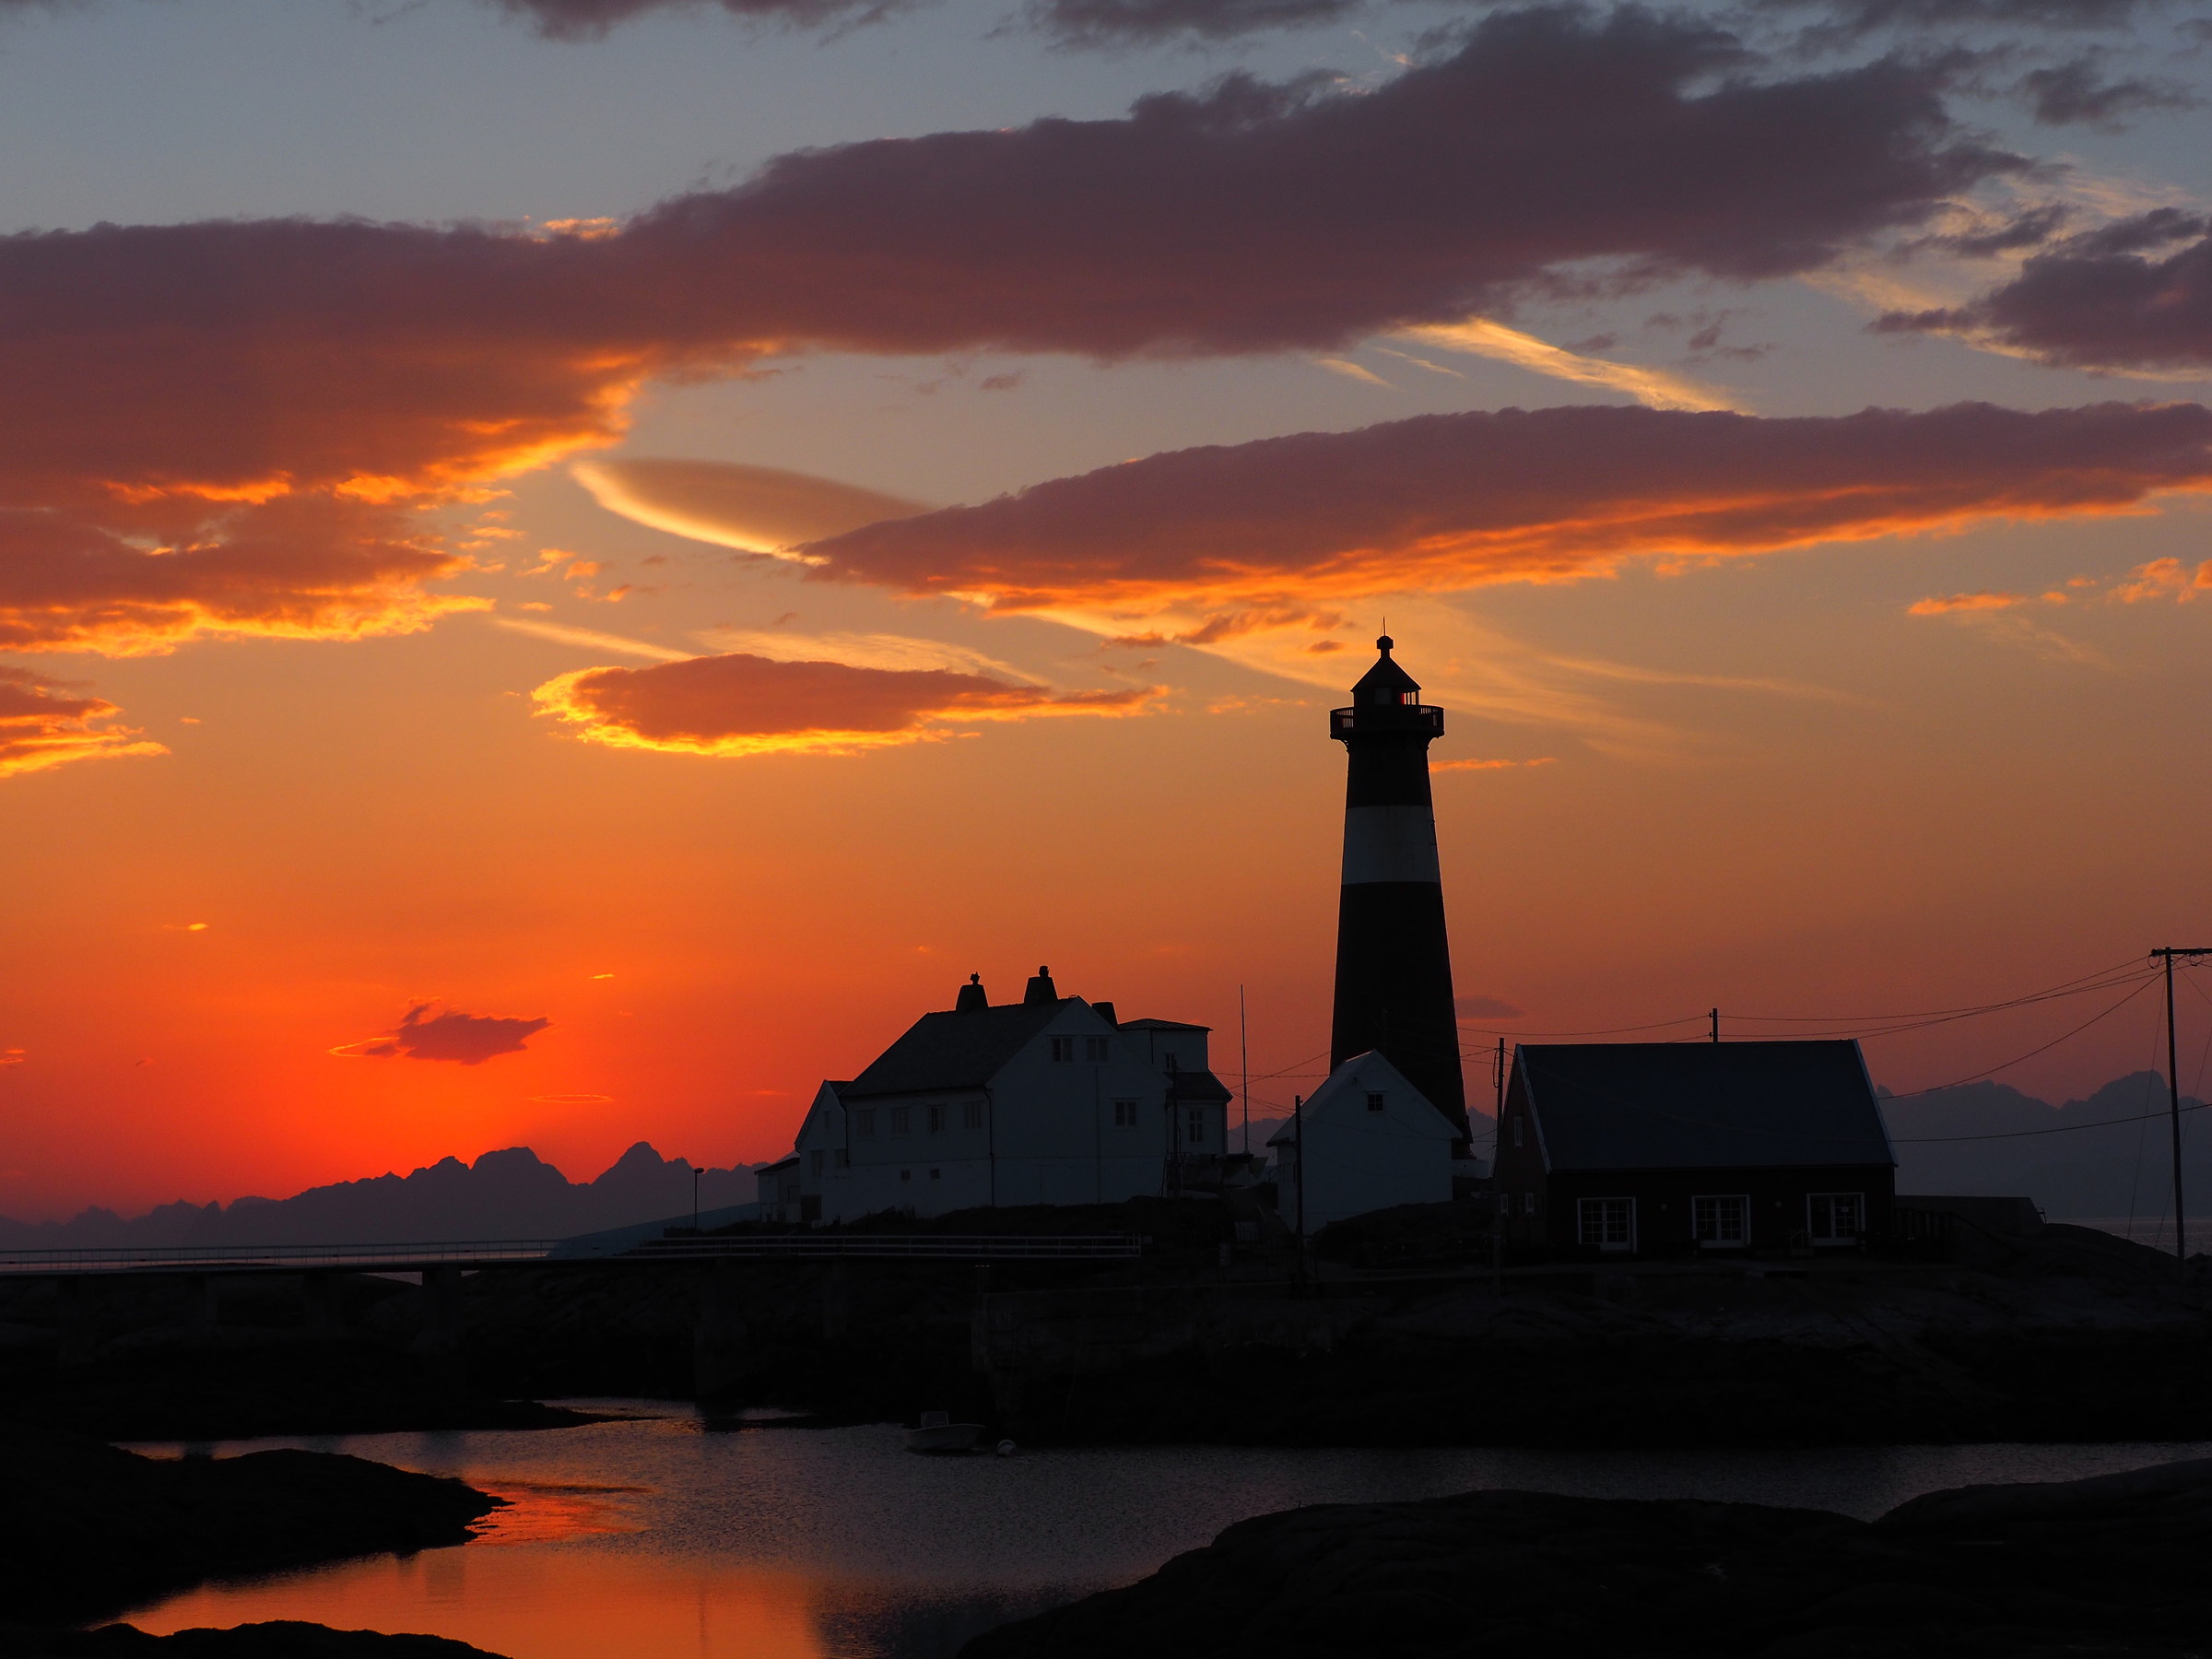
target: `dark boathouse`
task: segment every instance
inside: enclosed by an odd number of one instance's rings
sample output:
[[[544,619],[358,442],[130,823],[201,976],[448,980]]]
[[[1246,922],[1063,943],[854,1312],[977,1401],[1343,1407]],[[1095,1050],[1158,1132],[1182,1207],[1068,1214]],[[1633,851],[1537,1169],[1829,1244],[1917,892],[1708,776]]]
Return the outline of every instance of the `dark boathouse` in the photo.
[[[1815,1253],[1855,1249],[1888,1230],[1896,1160],[1858,1045],[1850,1040],[1763,1042],[1521,1045],[1515,1054],[1500,1128],[1494,1177],[1509,1240],[1564,1256]]]

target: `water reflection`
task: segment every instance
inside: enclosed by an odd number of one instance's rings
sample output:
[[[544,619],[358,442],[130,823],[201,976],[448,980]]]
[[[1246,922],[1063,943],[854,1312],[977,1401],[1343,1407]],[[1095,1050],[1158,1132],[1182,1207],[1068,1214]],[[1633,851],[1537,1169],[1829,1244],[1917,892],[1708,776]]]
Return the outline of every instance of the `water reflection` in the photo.
[[[913,1457],[895,1427],[710,1432],[681,1408],[641,1407],[663,1414],[561,1431],[389,1435],[224,1444],[222,1455],[271,1443],[338,1451],[465,1479],[512,1500],[473,1545],[198,1589],[130,1617],[151,1632],[277,1618],[449,1636],[516,1659],[946,1659],[980,1630],[1111,1584],[1130,1582],[1246,1516],[1308,1503],[1407,1499],[1503,1486],[1601,1497],[1694,1497],[1824,1508],[1871,1517],[1922,1491],[1986,1481],[2059,1479],[2212,1453],[2201,1445],[1904,1447],[1755,1452],[1310,1451],[1209,1447],[1029,1453],[1012,1459]]]

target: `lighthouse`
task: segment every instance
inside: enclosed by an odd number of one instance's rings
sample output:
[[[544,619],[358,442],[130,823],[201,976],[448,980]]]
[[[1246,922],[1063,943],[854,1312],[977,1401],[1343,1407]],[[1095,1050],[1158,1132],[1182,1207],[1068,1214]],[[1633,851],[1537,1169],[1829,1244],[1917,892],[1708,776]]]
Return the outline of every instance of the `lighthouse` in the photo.
[[[1370,1050],[1381,1053],[1453,1124],[1464,1140],[1468,1127],[1427,753],[1430,743],[1443,733],[1443,709],[1419,701],[1419,685],[1392,656],[1393,640],[1387,634],[1377,640],[1379,659],[1352,688],[1352,706],[1331,711],[1331,736],[1347,747],[1348,768],[1330,1067]]]

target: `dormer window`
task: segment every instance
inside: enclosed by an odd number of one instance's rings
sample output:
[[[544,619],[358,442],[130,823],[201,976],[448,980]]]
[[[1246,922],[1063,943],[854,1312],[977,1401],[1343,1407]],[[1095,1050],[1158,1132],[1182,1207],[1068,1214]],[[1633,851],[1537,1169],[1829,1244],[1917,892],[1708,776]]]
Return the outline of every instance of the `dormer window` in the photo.
[[[1051,1059],[1056,1063],[1072,1063],[1075,1058],[1075,1038],[1071,1036],[1054,1036],[1050,1039],[1050,1048]]]

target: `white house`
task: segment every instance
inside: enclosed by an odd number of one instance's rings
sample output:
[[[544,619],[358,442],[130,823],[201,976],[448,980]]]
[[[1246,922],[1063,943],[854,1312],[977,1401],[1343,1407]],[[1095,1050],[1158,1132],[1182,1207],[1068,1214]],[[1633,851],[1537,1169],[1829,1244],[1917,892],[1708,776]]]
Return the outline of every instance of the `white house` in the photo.
[[[1309,1235],[1334,1221],[1397,1205],[1448,1202],[1453,1196],[1453,1143],[1461,1132],[1382,1054],[1371,1051],[1345,1060],[1269,1142],[1277,1158],[1277,1213],[1293,1228]]]
[[[794,1139],[795,1202],[780,1206],[784,1220],[834,1222],[894,1209],[925,1217],[970,1207],[1104,1203],[1172,1192],[1180,1182],[1218,1165],[1226,1148],[1228,1092],[1207,1069],[1206,1027],[1160,1020],[1115,1021],[1112,1005],[1060,996],[1047,971],[1040,970],[1020,1003],[992,1006],[974,975],[951,1010],[926,1014],[853,1080],[823,1082]]]

